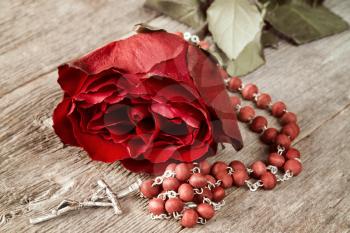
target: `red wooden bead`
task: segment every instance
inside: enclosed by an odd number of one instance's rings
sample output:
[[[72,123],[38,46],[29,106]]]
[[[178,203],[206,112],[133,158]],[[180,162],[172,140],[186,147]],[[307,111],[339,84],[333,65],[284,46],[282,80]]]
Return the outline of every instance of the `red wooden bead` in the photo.
[[[248,84],[243,88],[242,93],[242,97],[247,100],[252,100],[254,99],[254,95],[258,93],[258,89],[256,85],[252,84]]]
[[[299,126],[295,123],[290,123],[288,124],[283,126],[282,131],[281,129],[281,133],[282,133],[290,137],[291,140],[294,140],[298,135],[300,131],[300,130]]]
[[[165,179],[164,180],[162,184],[162,186],[165,191],[169,191],[174,190],[172,191],[177,191],[177,190],[180,185],[180,183],[176,178],[170,177]]]
[[[246,171],[246,167],[242,162],[237,160],[233,160],[230,164],[229,166],[232,168],[233,168],[234,171],[242,170]]]
[[[285,125],[289,123],[295,123],[297,122],[297,118],[296,114],[295,114],[291,112],[285,112],[282,116],[280,120],[282,125]]]
[[[202,188],[207,185],[207,181],[204,175],[199,173],[195,173],[189,178],[189,182],[193,187],[198,188]]]
[[[223,172],[219,172],[216,176],[217,179],[220,180],[221,180],[221,186],[226,189],[232,187],[233,181],[232,176],[227,173],[226,171],[221,171]]]
[[[241,104],[241,101],[239,97],[237,96],[231,96],[230,98],[232,103],[235,108],[236,106]]]
[[[222,161],[218,161],[214,163],[211,169],[211,174],[215,175],[214,176],[218,173],[222,171],[226,171],[227,167],[228,167],[226,163]]]
[[[245,106],[241,108],[238,114],[238,119],[243,122],[248,122],[254,118],[255,114],[255,110],[250,106]]]
[[[200,173],[205,175],[209,174],[211,169],[211,164],[206,160],[204,160],[199,163]]]
[[[207,41],[203,40],[199,42],[199,46],[203,49],[205,50],[209,49],[209,43]]]
[[[263,184],[263,188],[267,190],[271,190],[272,189],[276,186],[277,182],[276,176],[274,175],[270,172],[267,172],[263,174],[260,178],[260,180],[261,180]]]
[[[275,140],[276,137],[278,133],[277,129],[273,128],[269,128],[265,130],[263,134],[262,134],[260,138],[262,142],[264,142],[266,144],[272,144]]]
[[[188,165],[184,163],[181,163],[177,165],[175,169],[176,177],[179,181],[187,181],[191,175],[191,171]]]
[[[200,204],[198,203],[203,203],[204,197],[208,198],[208,199],[212,200],[213,196],[213,195],[212,191],[206,188],[204,188],[202,193],[200,194],[196,194],[194,197],[193,202],[197,203]]]
[[[211,200],[213,198],[213,194],[212,191],[207,188],[205,188],[204,187],[203,192],[204,193],[200,194],[201,198],[201,202],[203,202],[203,197],[205,197]]]
[[[165,210],[169,213],[177,212],[181,212],[182,211],[184,207],[184,203],[178,198],[172,198],[168,199],[165,203]]]
[[[153,182],[154,181],[150,179],[145,181],[141,184],[140,189],[141,193],[147,198],[151,198],[157,196],[159,194],[160,190],[159,186],[152,186]]]
[[[285,155],[285,158],[288,159],[300,158],[300,153],[297,149],[293,148],[289,148]]]
[[[199,217],[197,212],[193,209],[186,209],[183,213],[183,215],[181,221],[181,225],[184,227],[191,228],[195,226],[197,224],[198,218]]]
[[[257,98],[256,104],[258,108],[264,109],[268,107],[271,102],[271,98],[270,95],[266,94],[267,93],[264,93],[260,94]]]
[[[252,171],[253,169],[253,175],[257,178],[258,178],[263,174],[266,172],[266,167],[265,163],[259,160],[257,161],[255,161],[251,166]]]
[[[242,187],[241,186],[245,185],[245,181],[249,179],[249,176],[246,170],[237,170],[233,172],[232,176],[234,185],[238,187]]]
[[[275,144],[276,146],[279,145],[282,147],[285,147],[283,148],[288,149],[291,143],[291,141],[289,137],[287,135],[283,134],[278,134],[275,139]]]
[[[199,215],[205,219],[209,220],[210,219],[214,216],[215,212],[213,207],[209,204],[205,203],[202,203],[197,206],[197,211]]]
[[[148,208],[149,212],[154,214],[155,215],[159,215],[165,212],[164,202],[165,201],[160,198],[154,198],[149,201]]]
[[[210,184],[215,184],[216,182],[216,180],[213,176],[209,175],[205,175],[205,178],[208,180],[206,181],[212,183]]]
[[[265,117],[261,116],[258,116],[254,118],[250,126],[250,128],[253,132],[260,133],[262,132],[265,127],[267,127],[268,122],[267,121]]]
[[[302,165],[298,160],[294,159],[289,159],[289,161],[288,159],[284,165],[284,170],[286,171],[288,170],[292,172],[293,174],[293,176],[297,176],[302,170]]]
[[[182,200],[186,202],[189,202],[193,200],[194,194],[193,188],[190,184],[186,183],[184,183],[180,185],[178,189],[179,197]]]
[[[241,86],[242,84],[242,80],[237,77],[232,77],[228,84],[228,89],[233,92],[238,91],[238,90]]]
[[[218,202],[222,201],[223,200],[225,196],[225,192],[224,188],[223,188],[219,186],[220,187],[216,187],[212,190],[213,196],[213,201]]]
[[[285,162],[285,158],[277,153],[270,153],[268,157],[268,163],[271,165],[275,166],[279,168],[283,167],[283,166]]]
[[[178,164],[172,163],[170,163],[166,168],[165,170],[167,171],[168,170],[175,171],[175,169],[177,165]]]
[[[271,110],[272,115],[276,117],[281,117],[284,113],[286,109],[286,105],[283,102],[279,101],[277,102],[276,102],[272,105]]]
[[[186,164],[190,170],[194,168],[196,166],[192,163],[186,163]]]

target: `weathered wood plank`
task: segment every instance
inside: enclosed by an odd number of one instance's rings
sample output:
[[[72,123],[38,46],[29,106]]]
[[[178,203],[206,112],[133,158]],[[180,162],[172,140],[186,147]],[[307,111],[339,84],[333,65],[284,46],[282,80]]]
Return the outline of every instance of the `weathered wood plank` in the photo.
[[[349,192],[349,145],[350,126],[347,122],[350,114],[349,69],[345,61],[350,60],[350,32],[345,33],[299,47],[283,44],[278,51],[268,50],[267,57],[268,64],[244,79],[258,84],[262,90],[271,93],[273,97],[284,100],[293,112],[297,113],[303,131],[296,144],[302,151],[305,170],[302,175],[280,186],[272,192],[264,192],[250,193],[243,189],[233,190],[227,198],[227,204],[211,222],[203,227],[197,227],[194,231],[207,232],[321,232],[346,232],[350,227],[349,211],[350,201],[346,194]],[[81,211],[34,227],[29,225],[28,218],[37,211],[45,209],[65,198],[77,199],[89,197],[98,178],[103,178],[116,190],[133,182],[136,176],[113,164],[104,164],[90,161],[84,152],[77,148],[63,147],[49,125],[49,119],[53,109],[62,96],[56,81],[56,71],[49,72],[34,80],[17,88],[21,83],[14,84],[15,90],[0,99],[0,181],[0,214],[13,214],[8,222],[0,227],[0,231],[9,232],[116,232],[178,232],[182,229],[175,221],[151,221],[145,209],[146,202],[135,197],[129,197],[121,201],[126,211],[123,216],[115,217],[112,210],[101,209]],[[264,158],[261,145],[253,135],[241,126],[246,148],[236,154],[229,148],[219,153],[215,160],[220,159],[227,161],[238,158],[249,163],[258,158]],[[187,29],[165,17],[160,17],[152,21],[152,25],[164,27],[172,31]],[[347,13],[350,6],[346,1],[335,0],[328,3],[332,8],[349,21],[350,17]],[[91,48],[86,47],[78,53],[72,48],[66,51],[69,55],[61,54],[62,61],[69,56],[78,56]],[[53,61],[46,64],[54,68],[57,62]],[[57,39],[58,46],[65,42]],[[22,64],[30,65],[27,60]],[[0,57],[0,66],[4,63]],[[89,46],[94,47],[93,41]]]
[[[144,0],[118,1],[109,1],[105,0],[95,1],[87,1],[65,0],[64,2],[51,0],[45,1],[39,1],[1,1],[1,16],[0,21],[1,25],[0,34],[0,69],[2,72],[0,82],[0,97],[20,86],[40,76],[52,71],[60,64],[64,62],[80,56],[87,52],[103,45],[106,43],[117,39],[124,34],[132,30],[133,25],[142,22],[146,22],[156,17],[157,13],[142,7]]]

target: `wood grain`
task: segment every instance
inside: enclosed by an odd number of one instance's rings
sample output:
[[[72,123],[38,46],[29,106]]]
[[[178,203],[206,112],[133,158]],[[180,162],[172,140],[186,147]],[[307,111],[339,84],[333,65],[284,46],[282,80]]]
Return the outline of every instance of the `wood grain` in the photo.
[[[303,153],[304,172],[299,176],[280,185],[274,191],[250,193],[245,189],[231,189],[226,200],[227,204],[207,225],[185,230],[175,221],[152,221],[147,213],[145,201],[135,196],[127,197],[120,201],[125,213],[116,217],[111,209],[91,209],[78,212],[35,226],[30,225],[28,219],[66,198],[77,200],[89,197],[96,187],[96,180],[102,178],[116,191],[132,183],[139,176],[126,171],[116,163],[107,164],[91,161],[83,150],[72,147],[63,147],[49,124],[52,111],[61,98],[61,92],[56,82],[57,75],[55,68],[58,64],[79,56],[109,41],[129,36],[133,24],[148,21],[152,25],[165,28],[171,31],[184,30],[188,28],[164,16],[158,16],[155,12],[141,8],[143,0],[123,1],[30,1],[18,0],[14,1],[1,1],[0,28],[0,68],[2,72],[0,84],[0,215],[8,221],[0,225],[0,232],[268,232],[350,232],[350,177],[349,173],[350,167],[350,81],[349,77],[350,45],[350,31],[298,47],[281,42],[279,50],[266,50],[267,65],[244,78],[246,82],[256,82],[262,91],[271,93],[275,100],[282,99],[288,104],[289,109],[298,115],[302,131],[294,145]],[[241,159],[248,164],[257,159],[265,158],[265,149],[253,134],[241,125],[245,148],[237,154],[230,146],[219,152],[215,160]],[[350,23],[350,5],[348,1],[334,0],[325,3]]]

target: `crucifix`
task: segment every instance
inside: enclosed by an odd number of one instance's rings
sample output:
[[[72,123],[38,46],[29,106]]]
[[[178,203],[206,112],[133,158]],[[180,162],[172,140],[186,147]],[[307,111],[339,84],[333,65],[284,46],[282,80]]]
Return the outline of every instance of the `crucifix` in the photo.
[[[88,200],[78,201],[71,200],[67,199],[63,200],[59,205],[52,209],[47,214],[30,219],[30,224],[36,224],[56,218],[67,213],[85,208],[100,207],[112,207],[116,215],[119,215],[123,213],[119,202],[119,199],[124,197],[139,190],[140,185],[142,181],[138,178],[137,181],[132,184],[128,187],[119,191],[118,193],[114,193],[113,191],[105,181],[101,180],[97,180],[98,189]]]

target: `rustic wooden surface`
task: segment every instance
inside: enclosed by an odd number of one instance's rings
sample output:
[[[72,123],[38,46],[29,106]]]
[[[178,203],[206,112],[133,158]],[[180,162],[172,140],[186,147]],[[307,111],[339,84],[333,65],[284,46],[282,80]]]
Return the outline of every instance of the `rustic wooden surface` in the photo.
[[[245,189],[231,189],[226,200],[226,205],[207,225],[185,230],[176,221],[151,221],[147,213],[145,201],[133,196],[124,198],[121,202],[126,214],[116,217],[111,209],[91,209],[78,212],[35,226],[29,225],[28,218],[56,204],[64,198],[79,199],[89,197],[93,191],[97,179],[104,178],[116,191],[134,182],[137,176],[115,164],[106,164],[90,161],[85,152],[73,147],[63,147],[50,125],[50,117],[55,106],[61,98],[61,91],[56,82],[57,75],[56,68],[59,64],[79,56],[110,41],[130,35],[133,24],[144,22],[172,31],[188,30],[185,26],[155,12],[142,8],[143,0],[116,1],[100,0],[17,0],[13,1],[0,1],[0,218],[0,232],[194,232],[350,232],[350,66],[350,31],[298,47],[281,42],[279,50],[266,50],[267,64],[252,74],[244,78],[247,82],[256,82],[264,92],[272,93],[273,99],[283,99],[292,111],[297,113],[302,130],[294,145],[302,151],[304,171],[300,176],[280,185],[273,191],[249,192]],[[253,134],[241,125],[245,146],[238,154],[228,147],[215,158],[227,161],[238,158],[248,163],[264,156],[264,148]],[[350,1],[328,0],[326,5],[350,22]]]

